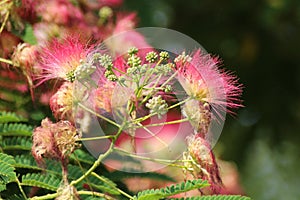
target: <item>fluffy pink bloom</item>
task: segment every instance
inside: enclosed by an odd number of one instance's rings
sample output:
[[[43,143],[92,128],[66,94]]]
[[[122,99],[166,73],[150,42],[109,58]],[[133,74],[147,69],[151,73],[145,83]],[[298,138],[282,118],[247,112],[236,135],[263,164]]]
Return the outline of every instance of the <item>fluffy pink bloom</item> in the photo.
[[[123,2],[123,0],[99,0],[99,3],[103,6],[107,6],[116,7],[120,6]]]
[[[79,8],[75,7],[70,1],[66,0],[57,0],[53,1],[43,1],[43,3],[39,4],[38,8],[37,9],[39,14],[42,18],[45,21],[49,22],[53,22],[57,24],[67,25],[81,22],[83,19],[83,15]]]
[[[191,57],[184,55],[182,55],[175,60],[176,66],[179,76],[179,80],[187,94],[202,103],[209,103],[213,110],[218,113],[221,111],[226,111],[232,113],[231,109],[235,108],[242,107],[240,97],[242,91],[241,86],[238,82],[236,77],[230,73],[219,69],[220,61],[219,59],[208,54],[203,53],[201,50],[197,50]]]
[[[117,16],[117,20],[116,25],[112,33],[112,37],[105,41],[105,43],[110,50],[112,52],[117,54],[118,55],[126,53],[129,48],[134,47],[138,48],[139,50],[146,49],[150,50],[151,46],[148,44],[143,35],[135,30],[134,29],[136,25],[136,13],[131,13],[129,14],[120,14]]]
[[[43,73],[36,78],[39,80],[38,85],[48,80],[53,79],[57,79],[70,80],[75,69],[80,65],[80,61],[84,61],[87,57],[91,49],[81,42],[78,36],[69,37],[61,40],[54,39],[44,47],[40,51],[38,67],[40,67]]]

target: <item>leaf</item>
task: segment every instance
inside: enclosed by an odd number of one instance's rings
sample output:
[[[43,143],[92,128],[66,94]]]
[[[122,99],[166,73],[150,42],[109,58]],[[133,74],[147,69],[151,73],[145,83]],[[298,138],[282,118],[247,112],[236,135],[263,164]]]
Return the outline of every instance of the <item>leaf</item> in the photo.
[[[96,159],[92,156],[86,152],[81,149],[77,149],[72,155],[71,153],[70,159],[75,160],[77,160],[83,163],[89,164],[92,165]]]
[[[205,196],[192,197],[180,198],[172,198],[172,200],[251,200],[251,198],[239,195],[209,195]]]
[[[25,124],[15,123],[8,123],[10,124],[4,123],[6,124],[0,124],[0,135],[5,136],[30,136],[32,135],[33,127]]]
[[[0,192],[6,190],[6,185],[4,185],[0,184]],[[1,196],[0,198],[1,200]]]
[[[125,170],[127,171],[114,171],[110,173],[104,174],[108,177],[113,181],[120,180],[127,178],[135,177],[144,178],[149,178],[149,179],[165,181],[175,182],[175,180],[171,177],[167,175],[159,173],[153,172],[145,172],[134,170],[136,171],[128,172],[130,170]]]
[[[23,122],[27,121],[26,119],[20,116],[15,114],[15,113],[3,111],[1,111],[0,114],[0,123],[18,122]]]
[[[120,195],[120,193],[117,189],[117,185],[109,179],[103,176],[97,175],[95,176],[91,176],[87,179],[89,180],[92,187],[100,190],[100,191],[114,195]]]
[[[161,189],[157,189],[145,190],[138,193],[136,198],[139,200],[145,200],[160,199],[165,198],[169,196],[173,196],[173,195],[185,192],[196,189],[199,189],[210,185],[208,183],[206,180],[198,179],[196,180],[191,180],[167,187]]]
[[[58,188],[60,184],[61,180],[56,176],[50,174],[46,175],[37,173],[30,173],[22,176],[22,181],[21,185],[32,186],[33,186],[46,189],[53,191],[56,191]]]
[[[0,153],[0,185],[6,185],[8,183],[15,181],[17,179],[16,174],[14,171],[16,169],[12,166],[15,162],[12,156],[6,154]]]
[[[17,150],[15,149],[22,150],[31,150],[32,143],[32,139],[29,137],[25,137],[15,136],[13,137],[6,137],[2,139],[1,145],[3,150]]]
[[[37,41],[33,31],[33,29],[31,25],[27,23],[25,26],[25,28],[24,32],[21,36],[21,39],[30,44],[33,45],[37,44]]]
[[[20,155],[15,158],[16,162],[14,166],[17,168],[24,168],[36,170],[41,170],[39,171],[45,170],[49,176],[50,175],[51,175],[61,179],[61,164],[52,160],[47,160],[46,165],[46,166],[50,166],[46,169],[39,168],[35,161],[33,157],[29,155]],[[116,184],[110,180],[102,176],[101,177],[105,182],[96,178],[96,177],[92,176],[88,177],[88,182],[87,180],[83,180],[82,186],[84,182],[85,183],[89,183],[91,187],[92,187],[101,191],[109,193],[110,194],[117,195],[121,194],[116,190]],[[68,164],[68,179],[70,180],[74,180],[82,176],[84,173],[81,168],[77,166]],[[87,171],[87,169],[82,169],[85,171]]]
[[[19,194],[14,194],[14,195],[7,197],[6,196],[6,200],[27,200],[23,198],[25,197],[20,194],[18,195]]]
[[[15,168],[21,168],[37,170],[41,170],[43,169],[37,166],[39,165],[37,165],[35,160],[31,155],[27,155],[21,154],[23,155],[19,155],[15,156],[15,159],[16,163],[14,165]]]

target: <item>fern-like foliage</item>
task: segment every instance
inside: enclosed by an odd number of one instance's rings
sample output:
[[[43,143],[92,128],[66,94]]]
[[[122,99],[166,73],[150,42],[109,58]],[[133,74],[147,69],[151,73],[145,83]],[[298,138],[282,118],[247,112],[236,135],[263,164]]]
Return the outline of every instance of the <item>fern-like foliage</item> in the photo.
[[[77,161],[81,161],[79,162],[87,164],[92,165],[94,163],[95,159],[95,158],[88,153],[81,149],[77,149],[72,155],[71,153],[70,160]]]
[[[32,142],[31,137],[21,137],[18,136],[14,137],[8,137],[2,138],[0,145],[1,146],[3,150],[31,150]]]
[[[50,190],[52,191],[56,191],[60,185],[61,179],[56,176],[49,174],[46,175],[38,173],[34,173],[30,174],[31,173],[22,176],[22,183],[20,184],[27,186],[33,186]]]
[[[27,121],[26,118],[24,118],[12,112],[9,112],[3,111],[1,112],[0,113],[0,123],[4,123],[17,122],[23,122]]]
[[[108,177],[112,180],[114,181],[121,180],[128,178],[133,178],[131,177],[140,178],[146,178],[154,180],[164,181],[175,182],[175,179],[165,174],[154,172],[146,172],[135,170],[129,171],[131,170],[126,169],[126,171],[115,171],[105,174]]]
[[[3,123],[5,124],[0,124],[0,135],[5,136],[30,136],[32,135],[33,127],[25,124],[15,123]]]
[[[88,182],[89,181],[91,187],[102,192],[108,193],[112,195],[120,195],[120,193],[117,189],[117,185],[109,179],[103,176],[99,176],[95,177],[96,176],[92,176],[88,178]]]
[[[6,188],[6,184],[11,183],[9,182],[14,182],[17,178],[15,171],[15,169],[13,166],[15,162],[13,157],[9,155],[1,153],[0,154],[0,191],[5,190]]]
[[[43,169],[39,167],[36,163],[35,159],[29,154],[21,154],[23,155],[19,155],[15,156],[15,162],[14,167],[17,168],[21,168],[35,170],[41,170]]]
[[[152,200],[157,199],[157,200],[166,198],[167,197],[172,196],[177,194],[186,192],[191,190],[198,189],[208,186],[209,186],[208,182],[204,180],[200,179],[196,179],[198,180],[189,180],[185,182],[179,183],[181,184],[171,185],[171,186],[160,189],[156,189],[146,190],[139,192],[135,198],[137,200]]]
[[[171,200],[252,200],[248,197],[247,197],[239,195],[208,195],[206,196],[191,197],[183,198],[174,198]]]

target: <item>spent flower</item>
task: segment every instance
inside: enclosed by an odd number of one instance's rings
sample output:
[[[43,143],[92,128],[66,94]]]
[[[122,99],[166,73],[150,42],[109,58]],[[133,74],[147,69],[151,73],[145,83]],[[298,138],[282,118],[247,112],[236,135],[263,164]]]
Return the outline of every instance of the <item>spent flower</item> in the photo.
[[[41,164],[45,157],[54,159],[59,160],[64,163],[67,162],[66,159],[79,145],[76,141],[80,137],[77,132],[75,127],[68,121],[60,121],[56,123],[51,122],[47,117],[41,122],[41,126],[36,128],[33,132],[33,138],[32,153],[37,162]]]
[[[52,111],[55,118],[58,119],[65,120],[74,121],[72,113],[73,103],[73,84],[69,82],[64,82],[54,95],[50,98],[50,107]]]
[[[213,194],[217,194],[221,192],[223,186],[222,181],[220,177],[219,167],[218,166],[214,155],[208,142],[204,139],[198,135],[194,135],[188,138],[188,147],[187,152],[184,152],[183,156],[186,161],[185,164],[187,171],[188,171],[196,178],[200,178],[206,180],[210,183],[210,187],[211,191]]]

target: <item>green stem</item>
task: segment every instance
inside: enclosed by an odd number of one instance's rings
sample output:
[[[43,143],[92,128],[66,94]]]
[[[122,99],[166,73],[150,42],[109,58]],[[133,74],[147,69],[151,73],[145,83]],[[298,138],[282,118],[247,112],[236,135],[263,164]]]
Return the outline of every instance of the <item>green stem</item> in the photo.
[[[2,58],[0,58],[0,62],[3,62],[8,64],[13,65],[13,62],[10,60]],[[1,30],[0,32],[1,34]]]
[[[122,149],[115,147],[114,148],[115,150],[120,152],[124,154],[133,158],[135,158],[149,161],[156,162],[161,164],[165,164],[169,166],[181,168],[186,168],[186,167],[181,165],[175,164],[173,163],[180,162],[182,161],[180,160],[173,160],[159,159],[151,158],[143,156],[138,156],[140,155],[133,154]]]
[[[148,74],[149,70],[146,71],[148,72],[146,72],[144,80],[142,85],[144,86],[148,84],[147,83],[153,74],[154,72],[154,70],[152,70],[150,74]],[[163,60],[161,58],[156,64],[154,68],[153,69],[159,65]],[[148,70],[150,68],[150,64],[148,65],[149,67]]]
[[[5,0],[1,2],[0,3],[0,7],[3,3],[4,4],[10,1],[11,0]]]
[[[19,180],[18,179],[17,177],[16,180],[15,180],[19,188],[19,191],[20,189],[22,196],[23,194],[24,199],[27,199],[27,197],[23,189]]]
[[[106,136],[93,137],[85,138],[81,138],[76,141],[88,141],[93,140],[108,139],[116,137],[113,135],[108,135]]]
[[[100,180],[104,182],[110,186],[114,188],[116,188],[116,190],[122,194],[130,199],[133,199],[133,197],[125,192],[118,188],[117,188],[109,182],[107,181],[103,178],[97,174],[93,172],[92,171],[92,175],[99,179]]]
[[[178,73],[178,71],[176,71],[173,75],[166,80],[161,86],[162,87],[164,87],[167,83],[168,85],[168,81],[169,83]]]
[[[40,200],[53,199],[58,196],[58,193],[52,193],[54,194],[49,194],[42,196],[38,196],[30,198],[28,199],[31,200]]]
[[[11,12],[7,11],[4,18],[3,22],[0,28],[0,32],[1,34],[3,30],[8,19],[10,13]],[[10,6],[11,8],[12,3]]]
[[[158,84],[162,76],[162,74],[160,74],[157,79],[155,83],[154,84],[154,85],[148,95],[144,98],[140,104],[142,104],[146,102],[146,100],[147,102],[149,98],[153,96],[157,89],[156,87]]]
[[[177,120],[165,122],[153,124],[145,125],[142,127],[147,127],[160,126],[164,125],[175,124],[189,121],[189,119],[188,118],[184,118],[184,119]]]
[[[158,137],[151,131],[140,123],[138,123],[139,127],[144,129],[145,130],[152,136],[155,138],[166,147],[168,147],[168,144],[163,141],[163,140]]]
[[[147,119],[151,117],[156,115],[158,113],[151,113],[151,114],[138,118],[132,121],[135,123],[139,123],[146,120]],[[171,106],[170,106],[166,109],[169,110],[185,103],[190,100],[191,100],[191,97],[188,97],[188,98]]]
[[[106,194],[101,193],[97,192],[89,191],[78,191],[77,194],[82,195],[88,195],[93,196],[102,197],[108,200],[116,200],[116,199]]]
[[[90,168],[89,170],[85,172],[82,176],[77,179],[72,181],[70,184],[72,186],[76,185],[77,184],[83,180],[88,176],[99,166],[103,159],[105,159],[108,155],[112,153],[114,148],[113,149],[116,140],[119,136],[121,133],[123,129],[123,126],[120,126],[118,131],[110,145],[108,150],[103,154],[99,155],[99,157],[98,158]]]
[[[120,125],[113,121],[99,114],[87,107],[80,103],[78,103],[79,106],[85,110],[98,117],[106,121],[119,128],[121,127]]]
[[[84,173],[85,170],[84,169],[82,166],[80,161],[79,160],[77,155],[75,154],[77,153],[74,153],[75,159],[77,163],[80,168],[82,173]],[[87,184],[90,185],[91,185],[91,183],[89,179],[87,178],[86,177]],[[93,188],[90,189],[93,191]]]
[[[189,97],[188,98],[173,105],[167,108],[169,110],[183,104],[192,99],[193,98]]]

